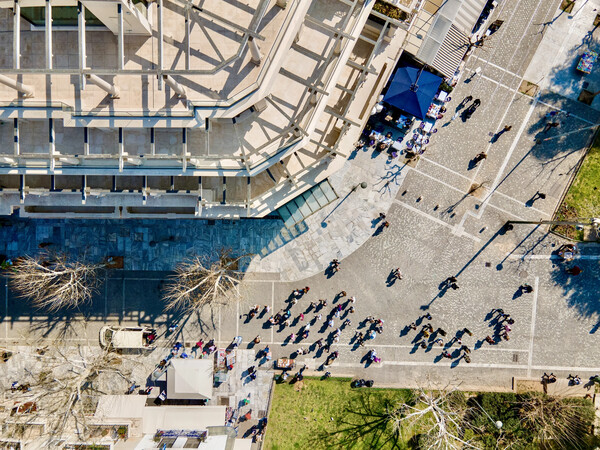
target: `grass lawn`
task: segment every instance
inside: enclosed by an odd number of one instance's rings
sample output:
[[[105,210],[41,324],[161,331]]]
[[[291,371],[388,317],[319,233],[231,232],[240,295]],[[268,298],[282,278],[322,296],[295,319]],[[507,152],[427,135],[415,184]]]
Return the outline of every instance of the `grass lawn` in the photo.
[[[559,208],[558,215],[558,219],[567,220],[577,218],[585,218],[600,217],[600,133],[596,138],[581,167],[563,202]],[[572,227],[560,227],[556,230],[570,237],[578,239],[582,239],[583,235],[582,231],[577,231]]]
[[[326,434],[340,429],[347,414],[347,409],[361,402],[366,395],[375,403],[384,404],[386,400],[395,404],[410,396],[410,390],[392,389],[350,388],[350,379],[334,378],[324,379],[305,377],[300,386],[284,383],[276,385],[264,446],[265,450],[307,449],[312,450],[334,448],[342,448],[336,443],[336,438]],[[364,441],[370,437],[366,436],[364,440],[354,441],[352,446],[345,444],[343,448],[365,449],[373,448]]]

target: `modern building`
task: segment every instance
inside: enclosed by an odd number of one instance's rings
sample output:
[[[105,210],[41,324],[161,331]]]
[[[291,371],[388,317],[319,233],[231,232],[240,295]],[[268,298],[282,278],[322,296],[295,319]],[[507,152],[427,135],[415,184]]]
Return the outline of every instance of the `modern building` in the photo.
[[[423,5],[417,0],[395,0],[395,19],[374,10],[375,0],[249,0],[245,1],[195,0],[0,0],[0,28],[4,43],[0,49],[0,215],[8,215],[18,210],[20,217],[92,217],[96,218],[169,217],[234,218],[265,216],[322,181],[343,165],[405,46],[413,18]]]

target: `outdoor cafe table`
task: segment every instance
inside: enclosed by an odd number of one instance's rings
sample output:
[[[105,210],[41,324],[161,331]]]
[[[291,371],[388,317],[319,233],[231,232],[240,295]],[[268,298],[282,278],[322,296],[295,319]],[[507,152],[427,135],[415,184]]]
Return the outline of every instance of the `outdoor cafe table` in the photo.
[[[441,105],[433,104],[431,104],[428,110],[427,115],[428,117],[437,118],[438,114],[439,114],[441,109]]]
[[[283,370],[288,369],[292,369],[293,368],[295,364],[295,360],[294,359],[286,358],[279,358],[277,361],[277,369],[281,369]]]

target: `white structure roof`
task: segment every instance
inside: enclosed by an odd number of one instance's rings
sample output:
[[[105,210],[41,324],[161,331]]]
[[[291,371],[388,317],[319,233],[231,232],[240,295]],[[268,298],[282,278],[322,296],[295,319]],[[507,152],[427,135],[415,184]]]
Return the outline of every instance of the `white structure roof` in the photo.
[[[213,381],[213,361],[210,359],[173,359],[167,371],[167,398],[172,399],[208,399],[212,398]]]
[[[208,427],[221,426],[225,425],[225,420],[226,406],[172,406],[150,407],[144,407],[143,414],[143,434],[153,434],[158,430],[204,430]]]
[[[103,395],[99,397],[99,402],[94,416],[98,419],[134,419],[143,417],[143,412],[146,402],[147,397],[138,395]]]

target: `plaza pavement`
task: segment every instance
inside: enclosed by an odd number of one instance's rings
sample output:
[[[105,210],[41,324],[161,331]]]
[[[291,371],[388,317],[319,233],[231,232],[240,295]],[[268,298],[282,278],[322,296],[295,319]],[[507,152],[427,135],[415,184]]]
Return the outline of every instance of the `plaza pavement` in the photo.
[[[410,386],[428,383],[463,383],[464,387],[510,389],[513,376],[537,377],[544,372],[589,376],[600,370],[598,336],[600,305],[598,301],[600,247],[592,243],[582,247],[582,257],[574,262],[584,270],[579,277],[569,277],[553,253],[564,242],[540,225],[517,225],[508,233],[499,232],[505,221],[550,219],[594,131],[590,127],[599,121],[598,112],[561,95],[543,90],[533,98],[517,92],[543,34],[541,26],[556,17],[559,1],[504,0],[493,16],[505,21],[501,29],[469,57],[439,130],[415,167],[387,160],[369,150],[356,152],[331,181],[341,199],[307,219],[301,234],[285,243],[277,223],[245,222],[218,224],[150,221],[138,223],[142,249],[151,259],[127,266],[125,271],[110,273],[82,322],[77,315],[43,317],[5,289],[0,300],[5,302],[2,339],[9,343],[42,336],[49,340],[61,333],[68,339],[97,341],[97,331],[105,323],[165,325],[181,321],[179,332],[160,340],[166,345],[176,339],[194,342],[200,337],[214,338],[224,345],[240,334],[246,343],[261,334],[260,348],[269,343],[275,357],[288,355],[307,343],[285,343],[286,336],[301,329],[302,321],[283,331],[266,326],[266,318],[247,320],[245,315],[253,304],[270,305],[273,311],[284,308],[291,290],[308,285],[311,291],[291,309],[294,317],[319,298],[327,298],[331,309],[335,294],[343,290],[357,297],[351,327],[343,331],[340,343],[333,346],[341,355],[329,370],[336,374],[350,374],[375,379],[379,384]],[[217,242],[260,254],[249,263],[243,303],[188,318],[164,315],[160,301],[160,283],[180,255],[194,251],[197,238],[209,246]],[[404,328],[428,311],[434,328],[441,327],[451,335],[467,326],[474,335],[463,340],[472,350],[470,365],[462,359],[440,360],[440,347],[429,346],[425,351],[415,345],[415,333]],[[479,342],[491,332],[489,312],[501,307],[516,320],[509,340],[494,346]],[[355,349],[350,342],[358,323],[368,315],[384,318],[384,332],[363,348]],[[470,120],[450,120],[458,103],[469,94],[483,102]],[[557,110],[571,113],[560,128],[542,134],[547,112]],[[377,212],[386,211],[391,227],[375,237]],[[297,360],[317,370],[325,357],[311,353]],[[367,368],[363,358],[369,348],[375,348],[383,362]],[[332,258],[342,259],[340,272],[328,278],[323,271]],[[442,290],[439,284],[450,275],[458,276],[459,290]],[[391,286],[385,284],[390,271],[399,266],[405,277]],[[470,159],[485,149],[490,156],[476,167],[469,169]],[[106,253],[107,232],[98,227],[102,240],[89,249]],[[534,286],[533,294],[515,295],[522,282]],[[507,125],[513,127],[492,144],[490,135]],[[326,335],[313,325],[308,343]],[[546,199],[528,203],[538,190],[547,194]],[[36,239],[26,244],[18,240],[13,252],[26,245],[35,250]],[[468,83],[464,80],[479,66],[483,71]],[[257,236],[272,225],[273,231],[262,242]],[[369,188],[350,191],[363,180]],[[472,195],[467,195],[473,185],[484,185]],[[78,228],[71,228],[67,235],[71,240]],[[167,238],[174,232],[178,247]],[[230,229],[229,241],[221,228]],[[128,252],[125,235],[122,248]]]

